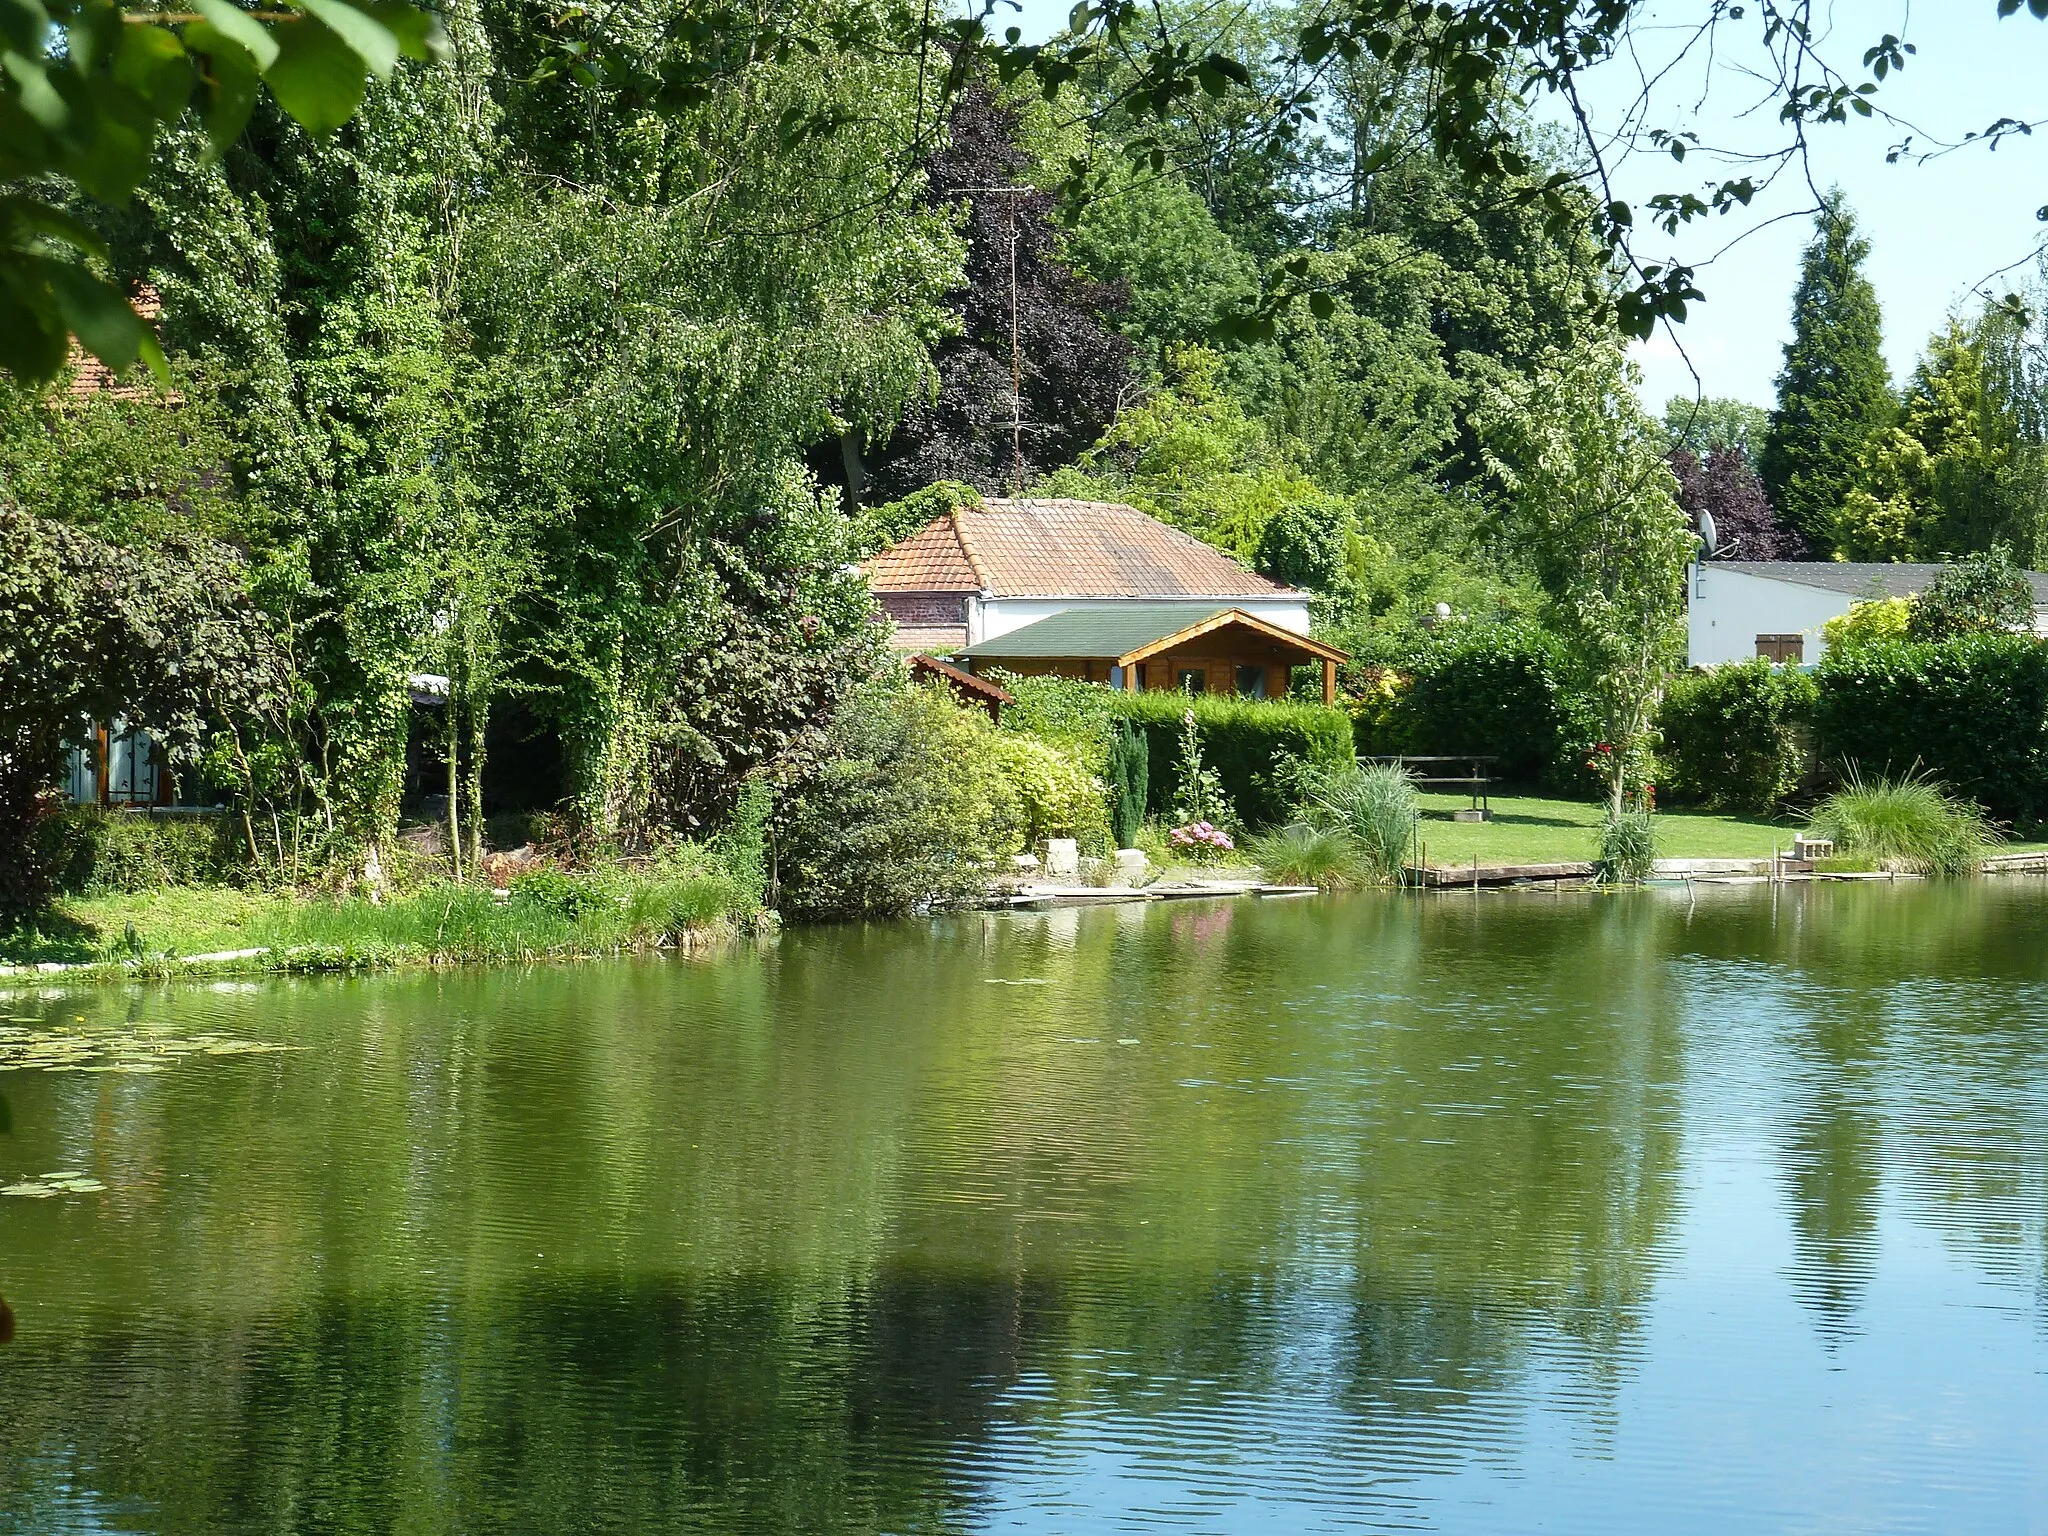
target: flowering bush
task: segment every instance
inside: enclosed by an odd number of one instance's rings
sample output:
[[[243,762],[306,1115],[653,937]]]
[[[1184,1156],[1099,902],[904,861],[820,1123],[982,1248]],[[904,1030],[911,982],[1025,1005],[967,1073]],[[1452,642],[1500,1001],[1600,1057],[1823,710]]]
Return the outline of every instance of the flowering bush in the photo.
[[[1197,857],[1234,851],[1235,845],[1229,833],[1207,821],[1197,821],[1172,828],[1167,839],[1173,850]]]

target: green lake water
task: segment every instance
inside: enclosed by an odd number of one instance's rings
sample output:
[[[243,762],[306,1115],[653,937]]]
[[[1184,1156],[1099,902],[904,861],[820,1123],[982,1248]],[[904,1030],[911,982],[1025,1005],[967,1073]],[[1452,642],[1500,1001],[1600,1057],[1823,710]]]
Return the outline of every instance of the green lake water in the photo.
[[[105,1188],[0,1197],[0,1287],[17,1325],[0,1354],[0,1531],[12,1533],[1207,1531],[2048,1531],[2048,880],[1960,884],[1336,899],[1172,904],[800,933],[715,960],[0,995],[14,1031],[59,1032],[160,1072],[0,1071],[0,1185],[66,1172]],[[224,1038],[292,1046],[278,1053],[209,1054]]]

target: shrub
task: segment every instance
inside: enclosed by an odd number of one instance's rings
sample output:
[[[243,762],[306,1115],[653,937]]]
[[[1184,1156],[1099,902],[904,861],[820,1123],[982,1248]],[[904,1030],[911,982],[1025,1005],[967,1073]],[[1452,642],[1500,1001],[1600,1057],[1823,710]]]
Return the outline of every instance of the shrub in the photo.
[[[1961,874],[1976,870],[1996,835],[1980,807],[1968,800],[1950,796],[1938,782],[1920,775],[1865,780],[1852,766],[1844,786],[1822,800],[1809,818],[1816,834],[1833,839],[1839,853],[1872,859],[1882,866],[1928,873]]]
[[[1404,768],[1387,764],[1370,764],[1330,773],[1308,775],[1305,782],[1307,808],[1313,821],[1344,834],[1351,841],[1363,867],[1380,883],[1397,883],[1410,851],[1419,813],[1413,782]]]
[[[1019,844],[1024,814],[998,756],[995,728],[981,711],[959,707],[942,688],[876,684],[856,690],[842,705],[829,730],[824,756],[816,768],[781,794],[772,823],[778,905],[787,916],[816,919],[901,915],[983,889],[994,858]]]
[[[1116,720],[1111,731],[1107,765],[1109,808],[1113,842],[1119,849],[1132,846],[1144,819],[1149,777],[1149,757],[1147,737],[1128,720]]]
[[[1112,714],[1110,691],[1104,685],[1054,676],[1021,676],[994,669],[987,675],[1013,695],[1013,702],[1004,709],[1001,723],[1003,731],[1027,734],[1060,744],[1074,752],[1091,772],[1105,772],[1110,747]]]
[[[246,861],[220,818],[208,816],[153,816],[89,806],[73,806],[40,819],[31,833],[33,855],[56,889],[77,895],[144,891],[168,886],[218,883],[246,871]]]
[[[1049,838],[1075,838],[1085,853],[1107,852],[1111,842],[1110,822],[1103,784],[1070,753],[1050,742],[1022,734],[989,732],[988,745],[1022,816],[1021,843],[1032,847]]]
[[[1494,758],[1498,776],[1528,783],[1553,777],[1577,762],[1577,741],[1560,644],[1530,622],[1457,626],[1424,641],[1396,666],[1406,685],[1384,679],[1385,667],[1359,669],[1349,687],[1363,699],[1358,714],[1358,750],[1367,754],[1473,752]]]
[[[2048,648],[2025,635],[1980,634],[1932,642],[1876,641],[1842,652],[1829,651],[1816,671],[1815,739],[1823,763],[1856,763],[1867,773],[1894,778],[1922,773],[1977,801],[1999,818],[2034,824],[2048,814]]]
[[[1875,640],[1899,640],[1907,637],[1911,623],[1914,598],[1906,596],[1876,598],[1854,602],[1848,612],[1825,621],[1821,633],[1827,652],[1847,649]]]
[[[1248,827],[1270,826],[1288,819],[1292,806],[1286,766],[1294,761],[1334,769],[1352,764],[1354,751],[1350,722],[1335,708],[1287,700],[1257,700],[1205,694],[1192,697],[1173,692],[1121,692],[1100,690],[1113,716],[1128,721],[1145,735],[1150,766],[1146,805],[1153,814],[1166,815],[1180,796],[1180,740],[1185,712],[1193,709],[1203,762],[1218,775],[1223,793],[1237,818]]]
[[[1314,885],[1327,890],[1348,889],[1373,883],[1376,877],[1349,836],[1338,830],[1298,821],[1253,838],[1245,850],[1269,880],[1285,884]]]
[[[1967,555],[1945,566],[1909,610],[1908,637],[1915,640],[1935,640],[1964,635],[2030,630],[2033,618],[2032,586],[2005,543],[1995,543],[1989,551]]]
[[[1675,679],[1667,690],[1657,721],[1664,741],[1660,755],[1666,788],[1677,798],[1714,809],[1767,814],[1798,787],[1806,759],[1802,744],[1819,691],[1810,675],[1757,659]]]
[[[1640,810],[1610,811],[1602,826],[1595,872],[1595,880],[1601,884],[1639,883],[1649,878],[1654,871],[1656,844],[1654,820],[1650,813]]]

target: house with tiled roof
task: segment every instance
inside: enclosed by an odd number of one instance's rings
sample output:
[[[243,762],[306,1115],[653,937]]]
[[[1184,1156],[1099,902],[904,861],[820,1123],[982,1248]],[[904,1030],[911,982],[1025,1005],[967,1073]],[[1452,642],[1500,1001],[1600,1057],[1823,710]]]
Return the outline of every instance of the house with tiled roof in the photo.
[[[1074,500],[988,498],[950,510],[868,561],[863,568],[903,651],[951,655],[977,673],[995,666],[1021,675],[1060,674],[1122,687],[1270,696],[1286,693],[1293,666],[1320,666],[1329,693],[1341,653],[1310,638],[1309,595],[1246,569],[1218,550],[1125,504]]]

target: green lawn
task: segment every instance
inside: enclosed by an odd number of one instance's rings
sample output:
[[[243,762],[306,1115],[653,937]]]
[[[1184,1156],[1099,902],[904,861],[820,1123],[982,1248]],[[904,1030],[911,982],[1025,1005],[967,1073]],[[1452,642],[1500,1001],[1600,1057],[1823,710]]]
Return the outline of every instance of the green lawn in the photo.
[[[1581,862],[1593,858],[1603,805],[1522,795],[1491,797],[1494,820],[1488,823],[1457,823],[1450,820],[1451,811],[1470,804],[1463,794],[1424,794],[1421,836],[1431,865]],[[1660,811],[1656,817],[1660,858],[1767,858],[1775,847],[1787,850],[1800,823],[1789,818],[1780,820],[1676,811]]]
[[[1604,805],[1524,795],[1492,795],[1494,819],[1491,823],[1454,823],[1450,812],[1470,805],[1467,795],[1425,793],[1418,797],[1424,807],[1421,835],[1431,866],[1467,864],[1517,864],[1590,861],[1595,848]],[[1768,859],[1774,848],[1788,852],[1794,835],[1805,825],[1797,816],[1774,819],[1673,810],[1657,812],[1658,857],[1680,859]],[[2014,841],[2001,846],[1996,852],[2041,851],[2047,844]]]

